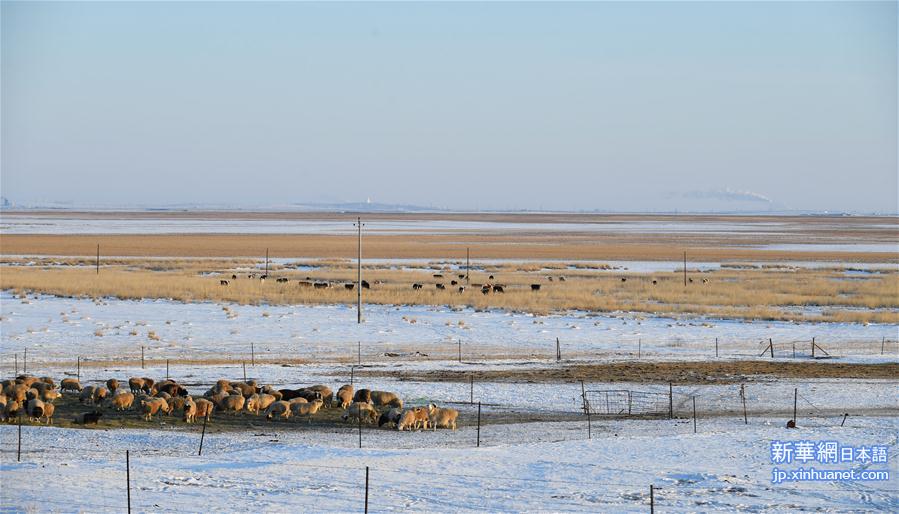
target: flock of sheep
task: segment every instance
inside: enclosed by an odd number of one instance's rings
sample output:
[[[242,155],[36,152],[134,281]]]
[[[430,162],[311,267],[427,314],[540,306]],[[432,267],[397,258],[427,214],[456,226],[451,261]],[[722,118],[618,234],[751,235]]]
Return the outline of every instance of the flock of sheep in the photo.
[[[104,408],[120,411],[137,409],[147,422],[155,415],[180,415],[187,424],[205,418],[208,422],[214,411],[237,414],[244,412],[271,420],[305,419],[309,421],[323,408],[338,408],[344,411],[341,417],[343,421],[393,426],[400,430],[448,428],[456,430],[458,410],[430,404],[426,407],[403,408],[403,401],[395,393],[365,389],[356,390],[349,384],[341,386],[335,395],[325,384],[295,389],[275,389],[269,385],[259,386],[253,379],[247,382],[220,380],[201,397],[192,397],[185,387],[172,380],[157,381],[144,377],[131,377],[126,388],[115,378],[107,380],[105,386],[83,385],[75,378],[62,379],[58,388],[52,378],[21,375],[13,379],[3,381],[0,396],[0,410],[4,421],[27,415],[31,421],[51,423],[55,409],[53,402],[67,392],[79,395],[80,403],[94,406],[94,410],[77,415],[73,421],[79,424],[96,424]]]

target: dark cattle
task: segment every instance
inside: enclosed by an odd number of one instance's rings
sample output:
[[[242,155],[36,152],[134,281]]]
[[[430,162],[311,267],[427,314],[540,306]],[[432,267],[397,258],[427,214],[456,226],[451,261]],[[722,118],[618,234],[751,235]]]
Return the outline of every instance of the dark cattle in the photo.
[[[312,287],[313,285],[313,283],[309,281],[299,281],[298,284],[299,286],[304,287]]]
[[[433,277],[436,278],[443,278],[443,274],[441,274],[437,273],[439,274],[433,274]]]
[[[248,274],[247,277],[250,278],[255,278],[256,276],[256,274]]]
[[[652,284],[655,285],[657,284],[657,280],[652,280]]]
[[[229,281],[225,280],[220,280],[220,285],[223,286],[227,286],[229,285]]]
[[[458,292],[461,293],[463,293],[465,289],[465,287],[463,286],[459,286],[458,288]]]
[[[437,283],[436,285],[436,289],[440,290],[444,290],[446,289],[444,284],[442,283]]]
[[[361,283],[362,290],[363,289],[370,289],[370,285],[366,280],[362,280]]]
[[[532,291],[539,291],[541,287],[541,285],[539,284],[531,284],[530,286]]]
[[[326,282],[318,282],[314,283],[314,289],[320,289],[329,288],[330,284]]]
[[[702,279],[702,283],[704,283],[704,284],[709,282],[709,279]]]
[[[693,283],[693,279],[691,278],[688,279],[689,283]]]
[[[459,283],[455,280],[452,280],[451,283],[452,286],[454,286],[458,284]]]
[[[493,274],[492,276],[491,274],[488,278],[489,280],[493,280],[494,278]]]
[[[486,295],[490,292],[491,288],[489,285],[484,285],[481,289],[482,294]]]
[[[232,274],[231,278],[232,280],[236,280],[237,279],[237,275],[236,274]]]
[[[622,277],[621,280],[622,284],[623,283],[627,281],[627,278],[626,277]]]
[[[282,283],[286,283],[290,280],[286,278],[279,278],[275,280],[277,281],[275,282]]]
[[[459,274],[457,275],[459,279],[464,279],[465,277],[465,275],[463,274]]]
[[[263,281],[267,279],[267,274],[264,274],[260,276],[260,280],[264,280]]]
[[[343,286],[348,290],[353,290],[355,286],[356,285],[352,283],[343,284],[345,285]]]
[[[564,281],[566,280],[564,276],[559,276],[558,279],[560,281]]]
[[[423,285],[419,283],[414,283],[412,286],[413,290],[418,290],[422,289]]]
[[[549,276],[547,277],[546,277],[548,281],[553,281],[553,277]]]
[[[504,293],[504,289],[502,285],[494,285],[492,289],[493,289],[493,292],[498,293]]]
[[[372,403],[371,396],[371,391],[368,389],[360,389],[354,394],[353,402]]]

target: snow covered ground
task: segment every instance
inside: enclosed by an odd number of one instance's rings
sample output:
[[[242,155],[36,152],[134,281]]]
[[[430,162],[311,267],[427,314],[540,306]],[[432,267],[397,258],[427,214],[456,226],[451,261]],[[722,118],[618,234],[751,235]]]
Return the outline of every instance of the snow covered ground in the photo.
[[[784,429],[785,418],[751,419],[748,426],[739,418],[700,419],[696,435],[691,420],[595,421],[588,441],[584,422],[482,426],[479,449],[475,427],[415,433],[371,429],[363,431],[363,450],[353,429],[329,432],[278,429],[277,423],[242,433],[206,433],[202,457],[198,457],[199,430],[115,431],[23,427],[22,462],[16,462],[16,426],[2,426],[0,436],[3,511],[17,512],[124,512],[127,505],[125,451],[130,451],[131,503],[136,512],[360,512],[365,500],[365,468],[369,466],[369,507],[373,512],[406,511],[431,512],[535,511],[646,512],[649,508],[649,487],[653,484],[655,507],[663,512],[819,512],[896,511],[897,427],[895,418],[857,418],[844,425]],[[786,466],[771,463],[771,440],[839,441],[843,445],[887,445],[888,464],[817,465],[837,469],[890,470],[890,481],[772,483],[773,468],[797,469],[801,464]],[[509,438],[528,442],[509,444]]]
[[[127,301],[110,299],[101,301],[45,296],[16,299],[8,292],[0,292],[0,364],[5,369],[14,366],[14,354],[27,350],[33,362],[72,361],[79,355],[82,359],[137,360],[144,345],[146,359],[219,359],[250,360],[251,344],[257,358],[297,358],[321,361],[356,360],[360,341],[365,362],[394,360],[384,354],[426,354],[429,358],[456,359],[460,339],[464,358],[547,358],[555,356],[555,339],[559,337],[565,359],[631,359],[638,354],[647,359],[714,359],[716,337],[719,341],[719,355],[726,358],[756,358],[773,339],[777,358],[791,357],[794,341],[799,359],[808,357],[812,337],[840,362],[859,361],[863,362],[896,361],[897,326],[884,324],[756,322],[684,317],[678,319],[640,316],[628,313],[602,315],[578,312],[545,316],[519,313],[430,306],[365,306],[365,324],[355,324],[355,308],[343,305],[240,306],[211,303],[182,303],[164,300]],[[882,339],[893,340],[884,355],[880,355]]]

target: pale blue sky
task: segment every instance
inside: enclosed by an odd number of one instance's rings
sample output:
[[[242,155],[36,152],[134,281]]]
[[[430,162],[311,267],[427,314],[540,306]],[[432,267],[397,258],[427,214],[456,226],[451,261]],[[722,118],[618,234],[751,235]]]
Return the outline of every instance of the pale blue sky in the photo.
[[[897,212],[897,7],[895,2],[541,3],[31,3],[2,2],[2,195],[15,202],[69,201],[78,204],[137,204],[210,203],[252,205],[366,200],[468,209],[592,209],[634,211],[789,208],[793,209]]]

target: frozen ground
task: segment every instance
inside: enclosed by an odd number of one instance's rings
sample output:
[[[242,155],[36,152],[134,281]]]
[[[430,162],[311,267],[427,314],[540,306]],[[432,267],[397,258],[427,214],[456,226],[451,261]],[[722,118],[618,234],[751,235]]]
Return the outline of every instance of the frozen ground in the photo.
[[[369,508],[374,512],[401,511],[438,512],[528,511],[585,512],[644,512],[649,510],[649,487],[653,484],[655,507],[664,512],[821,512],[896,511],[897,425],[894,418],[857,418],[843,427],[834,425],[785,430],[785,418],[751,419],[748,426],[739,418],[700,419],[696,435],[691,420],[595,421],[588,441],[584,422],[482,426],[479,449],[475,427],[424,433],[363,430],[363,449],[357,449],[358,437],[353,429],[329,432],[286,431],[273,424],[254,431],[206,434],[202,457],[198,457],[199,426],[190,431],[84,430],[24,426],[22,462],[16,462],[16,427],[0,427],[3,511],[124,512],[126,505],[125,450],[130,452],[131,503],[136,512],[359,512],[364,504],[365,468],[369,468]],[[839,441],[843,445],[887,445],[889,464],[817,465],[834,469],[890,470],[892,475],[887,482],[804,482],[771,484],[773,467],[796,469],[799,464],[777,466],[770,461],[771,440]],[[510,430],[528,442],[508,444]]]
[[[73,361],[77,355],[84,359],[137,360],[144,345],[146,359],[248,359],[252,343],[257,358],[298,358],[330,361],[356,359],[359,341],[366,361],[391,360],[386,354],[415,358],[415,352],[439,359],[456,358],[460,339],[464,358],[547,358],[555,355],[555,339],[559,337],[565,358],[595,359],[633,358],[638,352],[648,359],[707,359],[714,356],[716,337],[719,341],[719,356],[740,358],[757,357],[772,338],[779,358],[791,357],[794,341],[800,358],[808,357],[811,338],[841,361],[897,361],[894,341],[881,356],[882,339],[897,340],[897,326],[884,324],[752,322],[684,317],[678,319],[638,316],[627,313],[613,315],[580,313],[540,316],[530,314],[427,306],[365,306],[365,324],[355,324],[355,309],[346,305],[288,306],[226,306],[214,303],[182,303],[163,300],[126,301],[110,299],[101,301],[45,296],[21,300],[4,291],[0,295],[0,352],[4,369],[12,365],[13,354],[27,350],[32,361]]]

